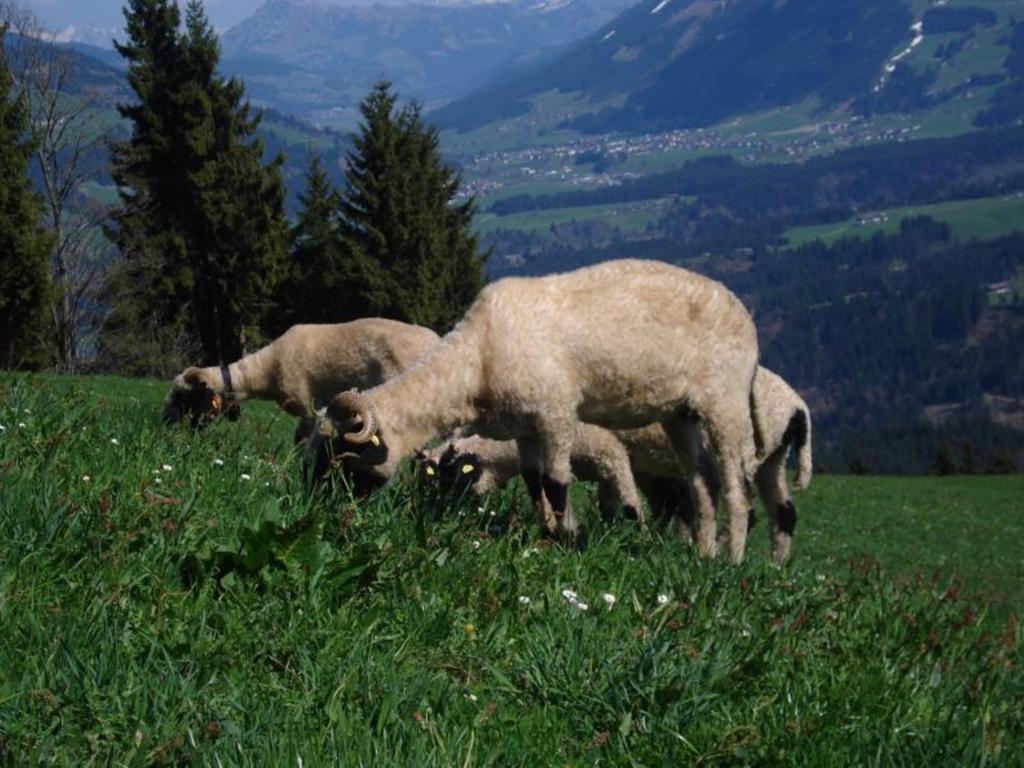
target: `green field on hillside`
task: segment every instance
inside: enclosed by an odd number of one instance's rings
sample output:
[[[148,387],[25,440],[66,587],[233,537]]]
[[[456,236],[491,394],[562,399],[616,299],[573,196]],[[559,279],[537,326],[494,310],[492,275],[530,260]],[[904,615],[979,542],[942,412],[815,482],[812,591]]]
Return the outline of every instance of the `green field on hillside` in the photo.
[[[1024,607],[1024,478],[896,478],[819,477],[796,498],[800,514],[793,561],[781,570],[769,566],[763,518],[753,532],[744,566],[698,560],[679,539],[659,530],[639,533],[629,523],[601,524],[589,487],[574,488],[574,502],[590,537],[585,552],[542,541],[517,488],[477,501],[442,499],[407,478],[362,501],[353,500],[340,477],[314,492],[300,479],[288,416],[268,404],[245,404],[240,423],[218,423],[201,433],[163,427],[158,420],[166,382],[0,374],[0,747],[0,764],[233,765],[1018,765],[1024,757],[1024,644],[1014,612]]]
[[[930,205],[904,207],[866,213],[858,218],[835,223],[802,227],[790,229],[784,234],[789,246],[797,246],[817,239],[829,244],[845,237],[869,238],[877,233],[891,234],[897,232],[903,219],[925,215],[949,224],[955,237],[963,239],[999,236],[1024,227],[1024,196],[1013,195],[952,201]]]
[[[475,229],[483,235],[499,230],[540,233],[555,225],[574,223],[600,222],[610,227],[616,227],[623,232],[637,232],[658,221],[675,198],[658,200],[561,208],[533,211],[503,216],[485,212],[477,215],[474,220]]]

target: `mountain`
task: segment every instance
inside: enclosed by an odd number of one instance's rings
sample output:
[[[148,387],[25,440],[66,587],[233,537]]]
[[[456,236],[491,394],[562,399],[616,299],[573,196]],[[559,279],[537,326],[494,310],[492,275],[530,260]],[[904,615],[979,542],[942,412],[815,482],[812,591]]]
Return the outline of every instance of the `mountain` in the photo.
[[[255,100],[321,123],[347,127],[355,123],[355,107],[371,83],[383,77],[393,81],[401,95],[415,98],[430,106],[441,105],[506,71],[534,63],[556,48],[572,43],[611,19],[631,0],[514,0],[492,3],[415,4],[399,6],[339,7],[312,0],[270,0],[251,17],[228,31],[222,38],[224,68],[243,77]]]
[[[30,0],[27,4],[38,17],[41,23],[57,36],[60,42],[80,42],[112,49],[111,42],[113,38],[123,39],[124,9],[127,0]],[[265,0],[205,0],[204,8],[211,23],[217,29],[224,30],[241,21],[256,11]],[[184,9],[185,1],[178,3]]]
[[[116,112],[116,104],[129,102],[135,97],[127,83],[123,60],[112,52],[79,43],[72,43],[64,46],[72,58],[72,75],[67,88],[68,96],[88,100],[88,110],[83,123],[87,128],[102,127],[106,134],[96,136],[88,148],[91,166],[105,168],[109,165],[105,138],[124,139],[128,134],[128,126]],[[348,146],[348,139],[337,132],[316,127],[271,108],[264,108],[262,121],[256,134],[264,143],[267,162],[281,152],[285,157],[282,174],[287,192],[287,206],[290,213],[297,209],[297,197],[305,188],[305,173],[312,153],[320,154],[334,184],[343,184],[343,156]],[[105,174],[86,188],[107,201],[114,197],[113,181]]]
[[[576,114],[566,125],[588,132],[664,130],[714,125],[735,116],[810,101],[820,110],[849,109],[859,113],[904,112],[932,108],[1010,83],[1024,75],[1013,54],[1024,26],[1012,26],[1020,8],[983,0],[928,3],[893,0],[643,0],[566,51],[524,73],[496,81],[437,112],[432,118],[444,127],[466,130],[531,110],[535,98],[549,91],[575,94],[574,103],[589,102],[591,111]]]

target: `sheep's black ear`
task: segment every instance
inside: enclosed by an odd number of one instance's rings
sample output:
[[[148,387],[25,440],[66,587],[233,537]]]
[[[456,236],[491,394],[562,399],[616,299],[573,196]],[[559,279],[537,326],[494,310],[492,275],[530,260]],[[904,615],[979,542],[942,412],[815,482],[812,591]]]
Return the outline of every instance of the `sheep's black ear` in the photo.
[[[451,464],[458,458],[458,454],[453,443],[449,443],[445,450],[441,455],[439,459],[439,464]]]
[[[459,479],[465,482],[475,483],[480,478],[482,471],[480,465],[479,457],[475,454],[469,453],[463,455],[458,462],[458,471]]]
[[[194,367],[189,367],[182,373],[183,380],[188,384],[192,386],[204,383],[202,380],[202,372],[200,368]]]

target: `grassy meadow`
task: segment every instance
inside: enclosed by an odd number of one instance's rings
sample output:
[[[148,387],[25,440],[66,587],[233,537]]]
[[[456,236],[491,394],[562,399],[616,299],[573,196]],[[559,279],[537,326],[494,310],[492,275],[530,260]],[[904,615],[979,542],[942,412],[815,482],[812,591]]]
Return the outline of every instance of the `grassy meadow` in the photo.
[[[948,224],[955,238],[963,239],[995,237],[1019,230],[1024,222],[1024,197],[1016,195],[950,201],[927,205],[899,207],[864,215],[860,218],[868,220],[885,215],[885,220],[860,222],[856,219],[790,229],[784,235],[790,248],[816,240],[831,244],[845,237],[859,237],[867,239],[878,233],[893,234],[899,231],[901,220],[925,215]]]
[[[246,404],[241,422],[215,424],[200,435],[160,425],[164,382],[0,375],[0,764],[112,765],[523,765],[1020,765],[1024,759],[1024,646],[1016,614],[1024,605],[1024,478],[864,478],[820,476],[796,498],[800,516],[793,561],[781,570],[769,566],[764,520],[753,530],[744,566],[699,561],[681,541],[658,530],[642,535],[627,523],[601,524],[589,487],[575,487],[574,502],[590,535],[583,553],[542,541],[515,487],[479,503],[439,498],[407,477],[357,504],[339,477],[315,493],[300,479],[288,417],[266,404]]]

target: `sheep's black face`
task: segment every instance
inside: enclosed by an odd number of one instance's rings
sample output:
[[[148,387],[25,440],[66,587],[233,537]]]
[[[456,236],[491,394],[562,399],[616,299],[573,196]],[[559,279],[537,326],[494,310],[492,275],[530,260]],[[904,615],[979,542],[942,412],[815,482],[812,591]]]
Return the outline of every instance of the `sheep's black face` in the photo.
[[[387,458],[387,448],[378,439],[376,443],[352,444],[339,435],[335,426],[329,417],[320,416],[316,421],[305,440],[304,455],[304,464],[311,479],[315,481],[322,480],[331,470],[340,469],[346,473],[356,495],[362,496],[385,484],[388,478],[379,467]]]
[[[306,440],[306,455],[305,468],[308,479],[314,482],[322,481],[329,473],[339,471],[344,473],[355,497],[362,498],[384,485],[386,481],[383,477],[361,470],[357,463],[347,458],[339,458],[335,452],[335,447],[332,440],[323,438],[319,433],[314,433]]]
[[[203,382],[183,388],[176,386],[168,397],[163,413],[164,424],[176,424],[190,418],[192,429],[204,428],[214,419],[222,415],[233,421],[237,421],[241,414],[240,407],[237,402],[227,401]]]
[[[413,457],[414,465],[416,469],[416,475],[424,481],[433,486],[438,486],[439,480],[439,465],[437,460],[431,457],[422,451],[420,451]]]
[[[481,476],[482,470],[479,457],[471,452],[458,454],[451,444],[441,457],[438,468],[440,485],[443,489],[460,493],[474,486]]]

